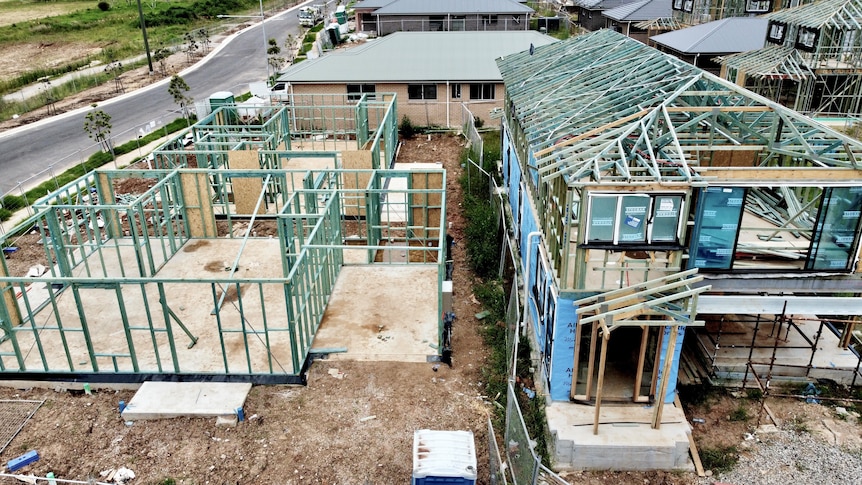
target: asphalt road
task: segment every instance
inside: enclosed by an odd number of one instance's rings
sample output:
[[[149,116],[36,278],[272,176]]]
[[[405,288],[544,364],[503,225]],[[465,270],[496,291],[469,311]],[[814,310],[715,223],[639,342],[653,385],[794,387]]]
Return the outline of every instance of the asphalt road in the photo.
[[[7,193],[20,183],[30,187],[51,176],[47,169],[57,173],[83,161],[99,149],[83,130],[84,118],[90,108],[85,108],[50,118],[0,134],[0,195]],[[296,6],[267,19],[263,27],[259,22],[222,43],[202,61],[180,73],[190,88],[188,95],[196,100],[205,100],[215,92],[230,91],[236,94],[247,91],[249,83],[262,81],[266,79],[265,39],[274,37],[281,47],[289,33],[299,33]],[[135,139],[141,132],[156,130],[179,116],[178,107],[167,91],[168,79],[99,104],[99,108],[111,116],[112,136],[116,146]],[[32,177],[41,173],[37,180]]]

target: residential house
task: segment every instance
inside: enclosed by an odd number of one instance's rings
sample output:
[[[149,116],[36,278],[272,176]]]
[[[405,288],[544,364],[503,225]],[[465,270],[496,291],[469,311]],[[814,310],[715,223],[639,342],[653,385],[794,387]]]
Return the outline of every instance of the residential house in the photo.
[[[399,116],[407,116],[415,125],[455,127],[463,125],[461,104],[466,105],[479,119],[488,122],[490,110],[502,107],[503,93],[502,78],[495,62],[496,58],[554,42],[552,38],[537,31],[490,32],[397,32],[353,48],[335,51],[315,60],[306,61],[290,67],[280,76],[279,81],[289,83],[289,92],[296,94],[325,93],[346,93],[356,98],[363,94],[386,92],[397,93]]]
[[[761,17],[731,17],[657,35],[650,38],[650,45],[715,74],[719,74],[721,66],[716,57],[759,49],[763,47],[768,21]]]
[[[691,358],[707,363],[696,377],[752,386],[767,379],[828,378],[847,385],[858,381],[860,357],[851,348],[854,315],[861,314],[859,257],[862,196],[862,143],[728,81],[611,30],[602,30],[501,58],[498,62],[506,88],[506,107],[502,122],[502,179],[512,226],[509,240],[523,276],[522,326],[532,345],[538,390],[548,398],[547,413],[555,464],[560,468],[625,469],[687,467],[688,423],[674,403],[678,378],[692,379]],[[626,413],[601,405],[629,403]],[[614,423],[626,422],[626,433],[619,433]]]
[[[672,15],[671,4],[666,0],[643,0],[626,4],[603,11],[602,15],[606,18],[606,27],[643,42],[647,41],[648,30],[638,26],[641,22],[654,21],[660,19],[670,19]]]
[[[833,117],[857,116],[862,114],[862,35],[862,0],[823,0],[793,8],[788,8],[763,16],[769,23],[765,38],[766,46],[758,50],[725,57],[722,62],[722,76],[773,100],[803,112],[818,116]]]
[[[366,0],[355,5],[357,20],[357,30],[364,32],[375,32],[381,36],[401,31],[498,31],[525,30],[529,28],[529,22],[533,9],[514,0],[437,0],[433,1],[415,0]]]
[[[574,0],[574,10],[577,14],[577,23],[586,30],[593,31],[607,27],[606,18],[601,14],[606,10],[613,9],[620,6],[629,4],[636,3],[636,0]]]

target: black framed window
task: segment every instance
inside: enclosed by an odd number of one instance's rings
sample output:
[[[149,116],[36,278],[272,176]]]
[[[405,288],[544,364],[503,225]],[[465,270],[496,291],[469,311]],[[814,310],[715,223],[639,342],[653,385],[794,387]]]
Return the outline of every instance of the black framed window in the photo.
[[[413,100],[437,100],[437,84],[410,84],[408,87],[408,99]]]
[[[495,100],[495,84],[491,83],[474,83],[470,85],[470,99],[475,100]]]
[[[362,94],[374,94],[376,89],[374,84],[346,84],[347,95],[349,101],[358,101]]]

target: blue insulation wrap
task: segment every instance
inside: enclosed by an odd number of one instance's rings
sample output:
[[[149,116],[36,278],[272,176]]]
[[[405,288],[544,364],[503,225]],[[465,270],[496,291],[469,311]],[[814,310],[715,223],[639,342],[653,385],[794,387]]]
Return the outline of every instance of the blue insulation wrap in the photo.
[[[665,395],[664,403],[673,403],[676,389],[680,357],[684,338],[685,327],[680,325],[677,337],[670,368],[668,384]],[[671,328],[666,326],[662,338],[661,352],[658,370],[659,375],[657,380],[656,389],[660,389],[662,382],[662,372],[664,365],[666,355],[666,351],[669,341]]]
[[[569,401],[573,371],[572,367],[574,358],[574,339],[577,322],[576,308],[572,300],[558,297],[556,307],[556,320],[553,332],[554,337],[552,345],[551,372],[549,377],[550,383],[550,398],[555,401]]]

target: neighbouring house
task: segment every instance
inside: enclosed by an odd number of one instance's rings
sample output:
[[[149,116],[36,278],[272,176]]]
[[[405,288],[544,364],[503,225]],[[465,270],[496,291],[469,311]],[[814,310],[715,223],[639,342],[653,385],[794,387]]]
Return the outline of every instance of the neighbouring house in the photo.
[[[574,0],[574,10],[577,14],[577,24],[589,31],[593,31],[606,28],[606,19],[602,14],[604,11],[633,3],[637,3],[636,0]]]
[[[357,32],[373,33],[377,33],[377,24],[376,19],[373,15],[374,11],[391,3],[397,0],[363,0],[353,5]]]
[[[315,60],[310,60],[290,67],[279,77],[279,81],[289,83],[288,92],[295,94],[328,93],[345,93],[357,100],[362,94],[389,92],[397,93],[399,116],[407,116],[415,125],[457,127],[463,124],[462,104],[484,122],[489,121],[489,111],[502,108],[503,93],[502,78],[495,62],[496,58],[554,42],[552,38],[537,31],[490,32],[397,32],[388,36],[372,40],[353,48],[335,51]]]
[[[859,116],[862,112],[862,15],[862,0],[822,0],[797,7],[780,10],[764,16],[769,25],[764,36],[767,45],[758,50],[727,56],[721,61],[722,76],[766,97],[813,116],[836,117]]]
[[[670,19],[672,15],[671,4],[666,0],[644,0],[622,5],[603,11],[602,15],[606,18],[606,27],[638,40],[646,43],[649,30],[638,25],[644,22],[655,21],[662,19]]]
[[[653,36],[649,40],[650,45],[714,74],[719,74],[721,67],[716,58],[720,56],[755,50],[763,48],[768,21],[760,17],[731,17]]]
[[[354,7],[357,19],[357,30],[363,32],[375,32],[381,36],[401,31],[495,31],[528,30],[533,9],[514,0],[437,0],[433,1],[415,0],[364,0]]]
[[[728,81],[618,33],[607,29],[503,57],[498,62],[506,90],[501,149],[504,202],[511,217],[509,241],[523,279],[521,328],[531,342],[538,392],[544,394],[555,465],[559,469],[675,469],[687,467],[689,424],[674,402],[678,383],[707,381],[757,387],[768,393],[767,381],[827,378],[846,385],[861,384],[854,326],[862,310],[862,275],[859,270],[862,194],[862,143]]]

